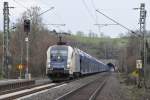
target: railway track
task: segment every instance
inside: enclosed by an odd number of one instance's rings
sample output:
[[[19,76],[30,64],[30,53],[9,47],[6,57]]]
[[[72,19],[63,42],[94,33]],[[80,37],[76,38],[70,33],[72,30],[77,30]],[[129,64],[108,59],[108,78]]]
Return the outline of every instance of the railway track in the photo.
[[[61,96],[54,100],[95,100],[100,91],[102,90],[106,83],[106,79],[108,78],[104,77],[101,77],[103,78],[100,78],[96,80],[81,87],[79,87],[79,88],[69,92]]]
[[[30,87],[27,89],[28,88],[14,92],[1,95],[0,96],[0,100],[10,100],[14,99],[27,95],[35,93],[39,91],[40,91],[51,88],[60,84],[50,83],[49,84],[34,86],[32,88]]]
[[[44,93],[49,90],[52,89],[59,88],[68,84],[70,84],[74,81],[75,81],[79,79],[74,79],[75,80],[70,80],[58,83],[47,83],[39,85],[31,86],[27,88],[25,88],[21,90],[19,89],[13,92],[8,93],[2,94],[4,95],[0,94],[0,100],[10,100],[15,99],[19,100],[23,98],[27,98],[31,96],[41,94],[39,93]],[[95,98],[97,94],[102,88],[104,85],[106,81],[104,81],[105,77],[105,76],[102,75],[101,78],[99,78],[89,83],[88,83],[82,87],[79,88],[79,89],[71,91],[72,92],[67,91],[70,92],[62,96],[55,100],[71,100],[69,99],[64,99],[67,98],[72,98],[73,95],[74,95],[74,93],[78,93],[79,92],[77,91],[81,91],[79,93],[89,93],[91,94],[85,94],[87,95],[91,95],[91,97],[87,97],[92,99],[89,99],[90,100],[94,100],[93,98]],[[79,78],[80,81],[83,78],[84,80],[84,77],[81,78]],[[79,97],[79,98],[82,98],[81,94]],[[77,100],[75,97],[73,100]],[[75,94],[75,95],[79,95],[77,94]],[[88,100],[88,99],[84,99],[87,100]],[[72,95],[70,95],[71,93]],[[82,99],[78,99],[80,100]],[[83,98],[82,100],[84,100]],[[87,92],[88,91],[90,92]]]
[[[2,95],[15,92],[27,89],[29,89],[43,85],[49,84],[51,82],[46,82],[41,84],[37,84],[26,86],[20,87],[13,89],[2,91],[0,91],[0,95]]]
[[[25,96],[36,93],[36,92],[43,91],[47,89],[49,89],[55,87],[65,85],[63,84],[68,83],[79,79],[74,79],[72,80],[58,81],[55,83],[46,82],[46,83],[34,85],[22,87],[20,88],[9,90],[0,92],[0,100],[10,100],[19,98]]]
[[[31,86],[35,85],[35,80],[25,80],[21,79],[23,80],[19,80],[15,79],[17,80],[8,80],[2,81],[4,80],[0,81],[0,95],[11,92],[12,90],[12,92],[20,88],[20,89]]]

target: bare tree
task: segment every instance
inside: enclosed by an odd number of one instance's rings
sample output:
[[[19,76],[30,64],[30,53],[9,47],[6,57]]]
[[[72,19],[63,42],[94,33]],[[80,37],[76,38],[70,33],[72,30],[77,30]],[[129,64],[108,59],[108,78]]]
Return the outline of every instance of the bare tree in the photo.
[[[57,38],[54,34],[52,34],[44,27],[43,26],[42,19],[39,15],[40,9],[39,7],[30,7],[32,8],[23,13],[22,17],[20,18],[16,24],[16,28],[17,27],[15,31],[12,35],[11,44],[11,51],[13,59],[13,66],[15,66],[21,63],[21,55],[22,57],[22,63],[25,64],[26,64],[26,50],[25,39],[26,35],[23,30],[23,23],[25,18],[31,18],[31,31],[29,35],[29,56],[30,54],[29,61],[29,70],[33,76],[41,76],[45,74],[45,68],[46,56],[46,52],[47,48],[51,45],[56,44]],[[16,68],[17,67],[13,67],[14,69],[12,70],[15,77],[17,75],[16,73],[18,72]]]

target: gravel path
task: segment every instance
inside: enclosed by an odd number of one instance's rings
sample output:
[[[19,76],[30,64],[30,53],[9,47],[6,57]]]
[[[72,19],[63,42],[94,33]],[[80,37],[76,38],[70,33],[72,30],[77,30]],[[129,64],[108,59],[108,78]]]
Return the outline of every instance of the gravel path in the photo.
[[[102,90],[102,92],[101,90],[99,94],[96,99],[97,100],[130,100],[128,98],[123,91],[121,87],[120,83],[117,79],[116,77],[117,75],[118,74],[112,73],[110,77],[108,79],[106,84]]]

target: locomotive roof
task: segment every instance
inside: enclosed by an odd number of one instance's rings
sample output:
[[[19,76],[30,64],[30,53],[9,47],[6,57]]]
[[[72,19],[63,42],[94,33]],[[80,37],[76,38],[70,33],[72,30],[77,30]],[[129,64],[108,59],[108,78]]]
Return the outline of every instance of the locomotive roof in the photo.
[[[69,47],[77,51],[80,55],[85,56],[94,60],[100,63],[105,64],[96,58],[83,51],[78,48],[73,47],[68,45],[54,45],[52,46],[51,46],[48,48],[53,47]]]

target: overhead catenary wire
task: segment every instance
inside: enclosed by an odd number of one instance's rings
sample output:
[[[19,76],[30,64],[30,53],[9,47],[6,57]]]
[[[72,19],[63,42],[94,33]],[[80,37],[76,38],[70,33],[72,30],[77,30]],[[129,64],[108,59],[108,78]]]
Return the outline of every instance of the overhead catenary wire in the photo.
[[[57,10],[56,8],[55,10],[54,12],[53,10],[53,14],[57,17],[59,21],[57,25],[63,26],[61,25],[66,26],[68,25],[64,24],[65,23],[59,12]],[[55,9],[56,7],[53,2],[51,0],[51,4],[48,3],[43,0],[42,3],[43,4],[46,6],[52,5],[52,3],[55,7]],[[47,26],[51,25],[52,27],[52,24],[43,24],[45,25],[49,25]],[[68,26],[67,29],[69,30]],[[55,26],[55,25],[54,24],[54,26]]]
[[[27,10],[29,10],[29,8],[28,8],[21,3],[15,0],[13,0],[15,3],[24,8]]]
[[[59,18],[61,22],[64,23],[62,20],[61,16],[58,14],[58,11],[57,13],[55,8],[55,12],[52,12],[57,16],[58,20]],[[47,3],[42,1],[42,2],[45,6],[49,6],[50,4]]]
[[[52,7],[47,10],[39,14],[38,16],[40,16],[49,11],[55,8],[53,7]]]
[[[91,0],[91,3],[94,10],[95,16],[95,20],[98,21],[98,17],[95,10],[96,10],[96,6],[95,5],[94,0]]]
[[[24,8],[27,10],[29,10],[29,8],[28,8],[21,3],[15,0],[13,0],[15,3]],[[40,16],[48,12],[49,11],[54,9],[54,7],[52,7],[48,9],[37,15],[38,16]],[[26,18],[32,20],[32,17],[34,16],[31,16]],[[48,5],[47,3],[46,5]]]
[[[103,13],[98,10],[96,10],[98,13],[104,16],[113,22],[117,24],[123,28],[127,30],[133,34],[137,36],[140,36],[132,30],[118,22],[110,17]]]
[[[99,22],[98,16],[96,12],[96,7],[94,1],[95,0],[91,0],[92,5],[95,13],[95,23],[98,24]],[[99,25],[97,26],[99,34],[101,34],[100,26]]]
[[[24,6],[24,5],[19,2],[15,0],[13,0],[15,3],[28,10],[30,9]],[[40,16],[49,11],[55,8],[53,7],[50,8],[43,12],[36,16]]]
[[[85,8],[92,19],[94,23],[96,22],[98,24],[98,18],[95,11],[96,9],[95,5],[93,1],[91,1],[92,3],[92,5],[94,9],[91,9],[94,11],[95,15],[93,15],[93,14],[85,1],[86,0],[82,0],[83,4],[85,7]],[[100,27],[98,26],[98,30],[100,34]]]
[[[94,21],[95,23],[95,19],[88,6],[85,1],[86,0],[82,0],[83,4],[86,9],[88,13]]]
[[[48,12],[49,11],[50,11],[54,9],[54,7],[49,8],[48,10],[44,11],[41,13],[36,16],[40,16]],[[32,20],[33,16],[33,15],[29,17],[26,18]]]

